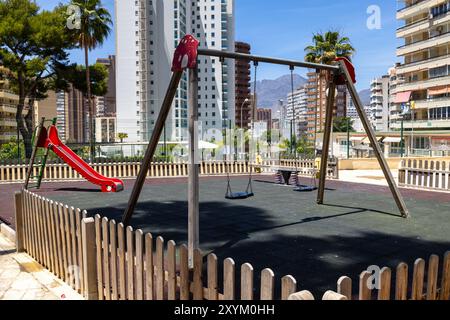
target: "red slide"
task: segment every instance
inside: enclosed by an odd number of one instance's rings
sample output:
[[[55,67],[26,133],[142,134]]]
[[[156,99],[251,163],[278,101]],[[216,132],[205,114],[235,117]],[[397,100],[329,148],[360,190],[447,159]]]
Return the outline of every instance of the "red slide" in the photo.
[[[73,151],[60,141],[57,129],[55,126],[51,126],[48,131],[48,135],[46,145],[46,147],[53,151],[57,155],[65,162],[87,180],[92,183],[101,186],[102,192],[119,192],[124,190],[124,184],[122,180],[113,178],[108,178],[99,174],[75,153]]]

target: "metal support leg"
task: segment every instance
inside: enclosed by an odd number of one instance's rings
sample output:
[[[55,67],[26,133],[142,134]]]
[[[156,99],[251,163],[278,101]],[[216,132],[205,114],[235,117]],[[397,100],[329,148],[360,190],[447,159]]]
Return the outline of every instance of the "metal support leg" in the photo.
[[[179,85],[183,72],[175,72],[172,76],[167,93],[164,100],[149,144],[138,176],[131,195],[128,205],[123,217],[123,223],[126,227],[131,219],[144,184],[153,158],[159,142],[167,117],[169,113]]]
[[[188,198],[189,202],[188,207],[188,240],[189,262],[190,267],[193,267],[194,259],[194,250],[199,248],[199,180],[200,168],[198,156],[198,69],[190,69],[189,72],[189,149],[189,167],[188,190]]]
[[[37,151],[39,140],[40,135],[45,122],[45,118],[42,118],[37,129],[32,153],[30,160],[26,178],[24,186],[25,191],[26,190],[28,189],[29,183],[33,170],[35,159],[36,159]]]
[[[367,134],[374,151],[376,157],[380,165],[396,203],[403,218],[409,218],[409,212],[407,208],[403,198],[396,184],[393,176],[379,144],[376,138],[376,135],[373,128],[370,123],[366,114],[364,110],[363,105],[344,62],[341,61],[340,64],[341,71],[345,77],[347,81],[347,86],[352,98],[357,111]]]
[[[330,145],[331,135],[333,123],[333,111],[335,96],[336,84],[334,80],[334,74],[332,74],[329,82],[328,89],[328,93],[326,109],[325,129],[324,130],[323,144],[321,162],[320,175],[318,195],[317,202],[320,205],[324,203],[324,196],[328,165],[328,156]]]

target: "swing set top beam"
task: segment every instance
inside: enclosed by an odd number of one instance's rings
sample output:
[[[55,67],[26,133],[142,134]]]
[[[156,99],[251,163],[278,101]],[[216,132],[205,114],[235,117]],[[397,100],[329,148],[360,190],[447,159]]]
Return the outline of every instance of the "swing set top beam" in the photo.
[[[198,49],[198,56],[206,56],[222,58],[226,58],[238,60],[242,60],[265,63],[273,64],[284,65],[292,67],[299,67],[320,70],[338,71],[341,68],[337,65],[329,65],[290,60],[268,57],[252,55],[240,53],[230,52],[218,50],[208,49]]]

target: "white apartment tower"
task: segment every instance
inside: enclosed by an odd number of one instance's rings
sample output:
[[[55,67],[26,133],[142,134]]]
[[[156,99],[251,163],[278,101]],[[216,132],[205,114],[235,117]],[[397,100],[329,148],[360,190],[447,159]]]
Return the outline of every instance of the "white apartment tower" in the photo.
[[[200,41],[200,48],[206,48],[222,50],[234,50],[234,0],[140,0],[130,1],[116,0],[117,68],[117,105],[118,133],[124,132],[129,134],[129,142],[145,142],[149,140],[170,80],[172,59],[176,47],[181,39],[187,34],[191,34]],[[199,107],[199,117],[203,131],[210,130],[220,132],[230,119],[234,124],[235,95],[234,61],[225,61],[223,65],[217,58],[199,57],[199,89],[198,93]],[[171,112],[166,123],[165,134],[167,140],[178,141],[187,140],[188,113],[188,83],[186,73],[182,79]]]
[[[389,87],[389,76],[386,75],[380,78],[374,79],[371,84],[371,94],[370,107],[371,111],[375,116],[375,127],[376,131],[383,132],[389,132],[389,105],[390,100]]]
[[[302,86],[293,92],[288,94],[287,99],[287,103],[286,107],[287,115],[286,120],[291,121],[295,119],[297,130],[297,134],[300,135],[304,133],[307,129],[307,93],[305,87]]]

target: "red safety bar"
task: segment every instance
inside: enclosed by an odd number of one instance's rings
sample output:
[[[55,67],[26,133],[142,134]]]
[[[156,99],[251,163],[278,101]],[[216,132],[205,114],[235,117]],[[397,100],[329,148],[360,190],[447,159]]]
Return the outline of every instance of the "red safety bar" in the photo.
[[[186,68],[193,69],[197,66],[197,59],[198,55],[197,51],[199,46],[199,41],[191,35],[186,35],[181,41],[175,51],[172,66],[172,72],[180,72],[186,69]]]
[[[335,60],[336,61],[344,61],[345,64],[350,75],[352,79],[353,83],[356,83],[356,77],[355,68],[349,59],[344,57],[340,57]],[[337,83],[338,85],[342,85],[346,84],[346,80],[344,76],[340,76]]]

